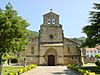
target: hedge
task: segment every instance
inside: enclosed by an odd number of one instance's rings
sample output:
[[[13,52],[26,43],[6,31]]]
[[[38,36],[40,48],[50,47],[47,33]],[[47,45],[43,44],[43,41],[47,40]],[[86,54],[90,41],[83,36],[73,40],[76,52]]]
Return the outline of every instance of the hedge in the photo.
[[[6,75],[19,75],[23,73],[28,71],[29,70],[34,69],[32,68],[36,68],[37,65],[33,64],[28,66],[27,66],[24,68],[20,69],[19,68],[17,72],[10,72]]]
[[[95,64],[98,66],[100,66],[100,61],[96,61]]]
[[[89,72],[86,70],[80,69],[76,67],[73,65],[70,64],[66,66],[68,67],[68,68],[73,70],[82,75],[95,75],[95,73],[93,72]]]

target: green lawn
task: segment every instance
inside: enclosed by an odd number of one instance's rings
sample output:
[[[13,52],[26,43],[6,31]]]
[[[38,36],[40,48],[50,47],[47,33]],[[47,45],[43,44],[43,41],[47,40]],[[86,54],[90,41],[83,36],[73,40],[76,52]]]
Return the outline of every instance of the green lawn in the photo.
[[[11,72],[15,72],[19,69],[24,67],[21,66],[4,66],[2,70],[3,75],[7,75],[7,73],[11,71]]]

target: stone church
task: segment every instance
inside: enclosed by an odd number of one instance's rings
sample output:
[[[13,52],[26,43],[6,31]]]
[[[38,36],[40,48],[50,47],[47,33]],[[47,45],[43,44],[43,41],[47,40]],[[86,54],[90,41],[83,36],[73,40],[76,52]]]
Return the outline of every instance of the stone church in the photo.
[[[38,37],[34,37],[28,45],[26,50],[22,53],[22,57],[23,55],[26,59],[27,64],[36,63],[34,64],[41,65],[59,65],[74,64],[78,64],[79,62],[78,63],[79,59],[78,61],[79,52],[78,49],[79,51],[78,45],[79,45],[78,43],[74,41],[64,37],[64,35],[63,31],[62,26],[59,21],[59,15],[51,11],[48,13],[43,15],[43,23],[44,24],[40,25],[39,35]]]

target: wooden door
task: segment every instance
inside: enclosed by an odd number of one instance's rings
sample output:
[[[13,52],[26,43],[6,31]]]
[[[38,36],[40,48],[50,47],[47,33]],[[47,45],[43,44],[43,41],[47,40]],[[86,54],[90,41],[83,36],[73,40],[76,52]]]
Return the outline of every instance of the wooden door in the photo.
[[[53,55],[49,55],[48,58],[48,66],[54,66],[55,64],[55,56]]]

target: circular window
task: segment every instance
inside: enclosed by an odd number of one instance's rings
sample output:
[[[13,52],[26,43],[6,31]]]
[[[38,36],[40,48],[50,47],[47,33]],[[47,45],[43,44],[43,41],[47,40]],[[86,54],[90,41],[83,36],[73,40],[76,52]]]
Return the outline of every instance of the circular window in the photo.
[[[49,38],[52,39],[53,39],[53,35],[50,35]]]

